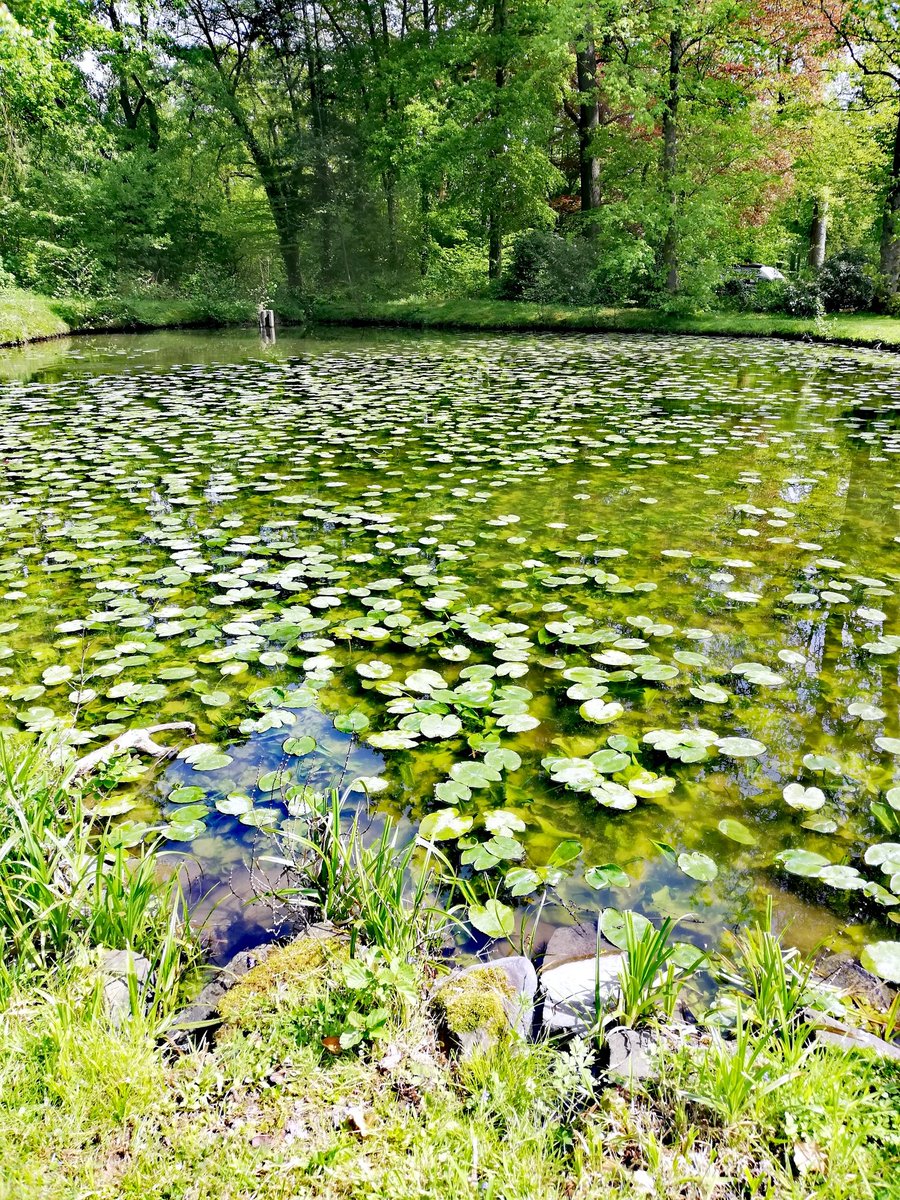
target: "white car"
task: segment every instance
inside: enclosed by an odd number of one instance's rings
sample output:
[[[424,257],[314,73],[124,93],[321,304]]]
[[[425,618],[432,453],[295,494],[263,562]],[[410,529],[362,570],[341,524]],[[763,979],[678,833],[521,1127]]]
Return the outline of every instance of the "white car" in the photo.
[[[754,282],[763,282],[786,281],[786,278],[781,271],[774,267],[756,263],[744,263],[735,265],[732,269],[735,273]]]

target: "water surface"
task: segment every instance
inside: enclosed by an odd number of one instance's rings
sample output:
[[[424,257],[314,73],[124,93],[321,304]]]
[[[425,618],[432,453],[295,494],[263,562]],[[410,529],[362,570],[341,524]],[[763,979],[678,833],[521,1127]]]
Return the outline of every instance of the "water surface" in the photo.
[[[809,947],[826,935],[842,946],[890,936],[900,882],[900,851],[870,849],[900,842],[897,598],[900,374],[897,357],[796,344],[639,336],[464,336],[329,331],[264,347],[251,333],[163,334],[73,340],[1,355],[0,704],[5,728],[41,730],[63,716],[88,749],[128,727],[189,718],[201,745],[134,789],[125,781],[106,802],[128,841],[162,832],[201,863],[203,885],[219,883],[213,924],[225,948],[254,935],[267,910],[246,907],[252,853],[271,849],[268,830],[302,820],[315,791],[364,777],[373,808],[425,827],[485,890],[523,906],[551,884],[550,920],[601,904],[690,917],[691,936],[703,940],[760,912],[769,891],[793,942]]]

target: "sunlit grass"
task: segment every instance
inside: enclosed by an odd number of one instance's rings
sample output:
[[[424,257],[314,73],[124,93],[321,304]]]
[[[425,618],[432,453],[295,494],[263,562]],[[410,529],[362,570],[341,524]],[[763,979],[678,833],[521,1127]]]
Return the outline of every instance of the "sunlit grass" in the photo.
[[[583,308],[502,301],[489,299],[430,301],[416,298],[392,301],[331,301],[318,304],[313,315],[320,321],[397,324],[411,327],[510,331],[555,330],[605,332],[649,332],[797,338],[900,349],[900,319],[870,314],[849,314],[816,319],[758,313],[714,312],[691,315],[675,315],[642,308]]]
[[[74,332],[101,332],[134,331],[171,327],[207,327],[256,322],[255,311],[251,303],[213,300],[202,296],[187,299],[132,296],[108,298],[50,298],[22,289],[0,290],[0,346],[62,336]]]

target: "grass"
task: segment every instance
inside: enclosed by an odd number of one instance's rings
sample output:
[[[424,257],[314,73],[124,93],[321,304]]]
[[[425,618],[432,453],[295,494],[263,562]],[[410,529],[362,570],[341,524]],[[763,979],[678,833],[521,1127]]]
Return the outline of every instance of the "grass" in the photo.
[[[619,332],[787,338],[900,351],[900,319],[872,314],[845,314],[816,319],[757,313],[717,312],[679,316],[640,308],[582,308],[480,299],[412,299],[373,301],[330,300],[316,303],[311,318],[322,323],[403,326],[411,328],[510,332],[517,331]],[[256,323],[255,307],[251,304],[203,297],[162,299],[140,297],[54,299],[21,289],[0,290],[0,347],[75,333],[139,331],[161,328],[197,328]],[[304,322],[309,316],[304,307],[281,304],[278,315],[286,323]]]
[[[0,346],[56,337],[74,333],[135,331],[171,327],[213,327],[231,324],[256,323],[255,307],[250,303],[217,300],[201,297],[194,299],[159,299],[143,297],[99,298],[51,298],[21,289],[0,290]]]
[[[364,845],[357,821],[343,831],[338,798],[310,814],[308,838],[295,841],[284,861],[313,919],[329,911],[336,924],[270,953],[226,995],[215,1040],[176,1051],[158,1038],[163,1024],[150,996],[137,997],[129,1017],[115,1022],[102,1006],[94,953],[99,940],[142,949],[154,963],[177,931],[178,896],[90,823],[77,791],[39,744],[27,750],[6,747],[0,763],[0,890],[7,941],[0,1001],[0,1200],[239,1200],[458,1200],[633,1200],[677,1196],[698,1200],[887,1200],[900,1199],[900,1065],[864,1053],[803,1044],[794,1036],[808,991],[806,966],[788,963],[767,924],[741,936],[732,957],[717,967],[735,1005],[731,1032],[678,1030],[665,1019],[676,992],[668,925],[627,938],[631,961],[620,1015],[642,1024],[657,1041],[655,1075],[626,1089],[607,1084],[595,1046],[575,1038],[567,1047],[501,1034],[495,1045],[463,1062],[447,1057],[429,996],[439,964],[434,939],[454,916],[433,899],[441,881],[387,823],[373,845]],[[178,979],[163,977],[174,995]]]
[[[677,315],[641,308],[582,308],[480,299],[409,299],[373,301],[329,300],[316,303],[311,318],[322,323],[402,326],[411,328],[510,332],[519,331],[619,332],[785,338],[900,351],[900,318],[866,314],[844,314],[817,319],[758,313],[728,312]],[[108,298],[51,298],[21,289],[0,290],[0,347],[75,333],[121,332],[168,328],[204,328],[255,323],[256,317],[254,304],[203,297],[158,299],[139,296]],[[310,315],[302,306],[280,305],[279,315],[285,323],[305,322]]]
[[[125,950],[149,960],[149,978],[139,987],[133,971],[128,981],[131,1011],[162,1025],[178,1003],[180,982],[196,951],[191,938],[182,929],[183,899],[176,871],[161,879],[157,859],[150,848],[131,855],[115,842],[106,820],[94,821],[82,785],[73,785],[65,767],[55,765],[54,755],[60,748],[46,738],[19,745],[0,734],[0,994],[12,994],[20,984],[54,987],[88,961],[97,964],[104,950]],[[99,978],[95,978],[94,1002],[99,1002]]]
[[[338,791],[334,788],[323,802],[322,810],[308,825],[308,836],[285,831],[279,834],[288,858],[261,860],[287,867],[292,882],[278,893],[278,899],[312,907],[322,918],[361,936],[366,943],[377,946],[389,954],[409,959],[426,952],[438,943],[454,916],[437,898],[440,887],[438,868],[447,866],[432,845],[423,854],[414,838],[400,846],[397,829],[386,820],[378,839],[367,845],[357,813],[348,828],[342,826],[343,805]]]
[[[330,1055],[319,1046],[287,993],[279,1024],[226,1026],[212,1047],[173,1057],[163,1052],[137,1021],[117,1029],[83,1013],[76,997],[16,998],[0,1023],[0,1176],[0,1195],[26,1200],[90,1195],[98,1200],[213,1200],[251,1196],[258,1200],[449,1200],[476,1195],[505,1200],[600,1200],[677,1196],[724,1200],[759,1196],[772,1200],[891,1200],[899,1194],[894,1172],[900,1147],[900,1068],[860,1055],[817,1049],[799,1066],[788,1068],[744,1026],[736,1043],[714,1039],[709,1050],[664,1046],[658,1079],[629,1093],[599,1086],[582,1045],[562,1054],[543,1042],[523,1047],[507,1042],[452,1069],[445,1064],[422,1012],[392,1030],[373,1053]]]
[[[582,308],[512,302],[488,299],[460,300],[432,300],[407,299],[390,301],[322,301],[314,307],[313,318],[321,322],[408,326],[422,329],[528,331],[680,333],[745,337],[775,337],[900,350],[900,319],[872,314],[845,314],[816,319],[757,313],[715,312],[692,315],[673,315],[650,309],[628,308]]]

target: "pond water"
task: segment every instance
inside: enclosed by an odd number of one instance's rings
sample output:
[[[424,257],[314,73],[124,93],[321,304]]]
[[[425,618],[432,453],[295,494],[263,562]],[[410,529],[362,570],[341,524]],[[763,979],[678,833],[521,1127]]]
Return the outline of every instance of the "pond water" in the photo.
[[[125,728],[188,718],[199,733],[147,783],[122,782],[103,803],[127,844],[162,833],[197,863],[220,954],[257,936],[269,910],[248,904],[252,856],[271,851],[271,829],[301,825],[314,791],[354,783],[356,800],[418,826],[489,892],[524,909],[550,884],[545,922],[608,906],[689,917],[690,937],[704,941],[760,912],[769,893],[790,940],[808,948],[827,935],[839,948],[892,938],[900,890],[899,576],[900,359],[885,355],[787,343],[628,336],[463,336],[331,331],[262,347],[254,334],[161,334],[73,341],[0,355],[0,704],[4,728],[41,731],[63,716],[77,745],[100,746]]]

